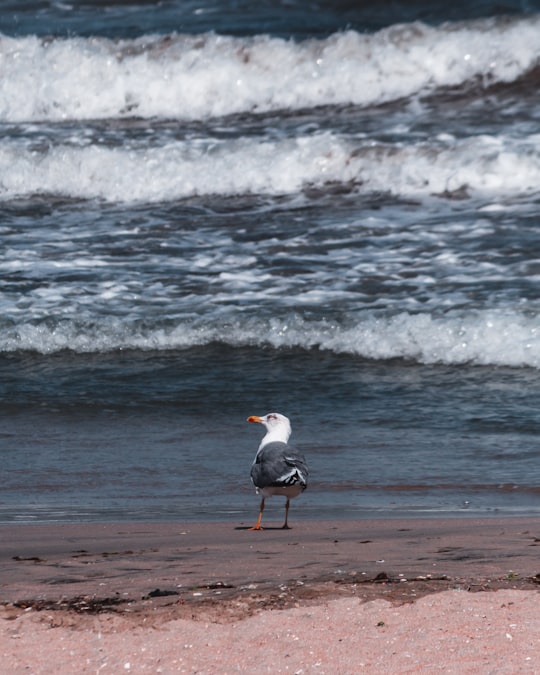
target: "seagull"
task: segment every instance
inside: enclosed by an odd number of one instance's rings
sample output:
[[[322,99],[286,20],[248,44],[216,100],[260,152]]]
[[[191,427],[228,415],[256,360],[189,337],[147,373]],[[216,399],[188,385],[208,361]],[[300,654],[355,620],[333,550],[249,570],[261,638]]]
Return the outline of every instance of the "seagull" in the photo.
[[[263,424],[266,429],[266,434],[261,441],[251,468],[251,478],[257,493],[262,495],[259,514],[256,524],[249,530],[262,530],[261,523],[266,498],[275,495],[282,495],[286,497],[284,529],[290,529],[288,523],[288,513],[291,499],[297,496],[307,488],[308,469],[304,456],[286,444],[291,434],[291,427],[289,419],[280,413],[270,413],[264,416],[249,416],[246,421]]]

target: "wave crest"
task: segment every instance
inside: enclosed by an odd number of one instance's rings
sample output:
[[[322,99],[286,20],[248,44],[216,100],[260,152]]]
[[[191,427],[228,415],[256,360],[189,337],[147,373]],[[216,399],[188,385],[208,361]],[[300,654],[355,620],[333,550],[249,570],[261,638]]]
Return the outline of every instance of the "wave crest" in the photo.
[[[348,104],[370,106],[480,80],[485,84],[513,82],[538,65],[540,57],[540,16],[521,19],[490,19],[431,27],[418,23],[393,26],[370,35],[349,31],[335,34],[326,39],[297,42],[262,35],[251,38],[237,38],[211,34],[199,35],[146,36],[132,40],[114,41],[102,38],[41,39],[34,36],[19,38],[1,37],[2,78],[0,82],[0,120],[8,122],[129,117],[199,119],[242,113]]]
[[[96,353],[130,349],[141,350],[173,350],[204,346],[211,343],[221,343],[236,347],[257,347],[315,349],[375,360],[403,359],[425,364],[461,365],[466,364],[540,368],[540,318],[512,311],[483,310],[463,316],[454,313],[439,317],[428,314],[401,313],[390,317],[369,316],[355,323],[344,325],[325,320],[308,321],[297,315],[264,321],[248,318],[227,323],[179,322],[165,326],[147,326],[128,323],[113,319],[85,323],[67,320],[4,326],[0,329],[0,351],[7,353],[26,350],[48,355],[65,349],[80,353]]]
[[[112,202],[158,202],[213,195],[229,196],[251,194],[286,195],[312,188],[322,189],[339,183],[367,193],[380,192],[408,196],[489,194],[508,195],[536,192],[540,183],[539,135],[519,140],[482,136],[459,140],[449,136],[436,142],[404,146],[351,139],[327,132],[309,136],[278,140],[245,138],[233,141],[201,140],[193,143],[181,141],[157,148],[143,149],[59,146],[42,150],[22,149],[17,141],[0,143],[0,199],[49,195],[80,199],[101,199]]]

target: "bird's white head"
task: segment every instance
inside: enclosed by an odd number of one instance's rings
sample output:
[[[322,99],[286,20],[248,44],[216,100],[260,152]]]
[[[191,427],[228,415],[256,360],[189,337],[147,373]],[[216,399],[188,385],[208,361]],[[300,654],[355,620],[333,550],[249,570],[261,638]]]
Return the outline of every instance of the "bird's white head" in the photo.
[[[260,447],[268,443],[277,441],[287,443],[288,440],[291,434],[291,427],[289,419],[285,416],[279,413],[270,413],[264,416],[251,416],[247,418],[248,422],[262,423],[265,427],[267,432],[261,442]]]

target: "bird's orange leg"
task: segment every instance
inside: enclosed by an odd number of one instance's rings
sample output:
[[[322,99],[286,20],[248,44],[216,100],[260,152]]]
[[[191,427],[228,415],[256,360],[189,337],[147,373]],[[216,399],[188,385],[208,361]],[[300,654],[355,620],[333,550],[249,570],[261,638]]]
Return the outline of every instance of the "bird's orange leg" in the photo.
[[[290,503],[290,499],[288,498],[287,497],[285,508],[285,522],[283,526],[282,525],[282,529],[291,529],[288,524],[288,515]]]
[[[265,498],[263,497],[261,501],[259,515],[257,521],[257,523],[252,527],[248,529],[250,530],[264,530],[261,526],[261,522],[264,509],[265,502]]]

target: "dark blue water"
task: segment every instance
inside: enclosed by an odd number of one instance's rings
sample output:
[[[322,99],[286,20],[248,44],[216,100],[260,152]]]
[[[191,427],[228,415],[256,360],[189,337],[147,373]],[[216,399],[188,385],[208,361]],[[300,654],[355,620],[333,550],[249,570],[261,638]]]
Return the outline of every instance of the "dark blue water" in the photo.
[[[0,522],[226,519],[239,524],[254,520],[258,505],[248,474],[262,432],[245,418],[277,410],[291,418],[294,443],[309,459],[311,483],[293,506],[290,519],[537,514],[540,507],[540,473],[536,460],[540,413],[540,248],[538,244],[540,8],[537,3],[301,3],[170,3],[3,3],[0,9],[0,50],[4,65],[0,99]],[[282,500],[268,502],[268,518],[281,519]]]
[[[0,22],[0,31],[8,35],[104,36],[114,38],[134,38],[144,34],[177,32],[199,34],[213,31],[238,36],[265,34],[288,38],[324,37],[336,32],[348,29],[373,32],[390,25],[418,21],[435,24],[447,21],[463,21],[500,15],[507,16],[531,14],[539,11],[539,3],[534,1],[480,2],[455,2],[450,5],[441,2],[423,1],[381,2],[374,4],[369,2],[292,1],[239,2],[235,0],[191,1],[170,0],[139,2],[121,0],[117,2],[81,1],[66,3],[23,0],[19,2],[4,2]]]

